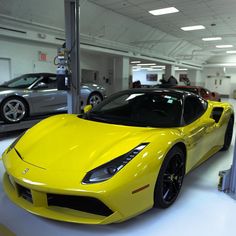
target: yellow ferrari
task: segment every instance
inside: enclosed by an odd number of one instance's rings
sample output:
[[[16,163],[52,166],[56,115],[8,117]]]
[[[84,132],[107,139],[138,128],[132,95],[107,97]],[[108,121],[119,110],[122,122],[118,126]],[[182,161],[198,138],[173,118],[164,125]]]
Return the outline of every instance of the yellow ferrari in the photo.
[[[124,221],[153,207],[167,208],[175,201],[180,191],[184,176],[191,170],[220,150],[227,150],[231,142],[234,120],[234,114],[231,105],[227,103],[207,101],[192,93],[177,90],[157,89],[136,89],[119,92],[113,95],[92,109],[86,106],[84,115],[71,115],[67,114],[54,116],[42,121],[15,140],[3,154],[3,160],[6,171],[3,182],[5,191],[9,198],[16,204],[30,212],[48,218],[64,221],[89,224],[105,224]]]

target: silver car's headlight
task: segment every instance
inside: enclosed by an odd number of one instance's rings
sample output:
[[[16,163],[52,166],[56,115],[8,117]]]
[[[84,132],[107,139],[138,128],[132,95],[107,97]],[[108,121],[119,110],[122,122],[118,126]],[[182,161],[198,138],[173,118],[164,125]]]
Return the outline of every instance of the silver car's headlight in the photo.
[[[105,181],[109,179],[113,176],[119,171],[129,162],[140,152],[149,144],[147,143],[142,143],[127,153],[114,159],[113,160],[94,169],[88,172],[84,178],[82,182],[82,183],[87,184],[96,183]]]

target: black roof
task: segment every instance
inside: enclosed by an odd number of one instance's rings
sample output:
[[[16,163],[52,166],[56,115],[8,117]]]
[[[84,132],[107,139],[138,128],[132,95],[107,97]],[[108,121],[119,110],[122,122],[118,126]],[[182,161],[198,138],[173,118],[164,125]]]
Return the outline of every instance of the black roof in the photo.
[[[121,91],[122,92],[128,91],[133,92],[142,92],[146,93],[153,92],[159,92],[175,94],[175,95],[180,96],[191,95],[189,94],[194,95],[196,94],[194,94],[184,90],[179,90],[175,88],[134,88],[130,89]]]

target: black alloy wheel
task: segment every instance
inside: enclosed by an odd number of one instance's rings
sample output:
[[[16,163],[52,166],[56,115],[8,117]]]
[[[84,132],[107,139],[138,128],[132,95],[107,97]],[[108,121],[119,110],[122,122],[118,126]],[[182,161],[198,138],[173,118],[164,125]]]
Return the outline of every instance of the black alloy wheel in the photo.
[[[182,149],[177,146],[175,146],[170,150],[165,159],[160,170],[156,184],[155,188],[154,197],[154,207],[161,208],[166,208],[173,204],[177,197],[180,191],[184,177],[185,173],[185,157],[183,152]]]
[[[233,133],[234,119],[232,116],[229,120],[225,134],[224,141],[224,146],[222,148],[223,151],[229,150],[228,149],[230,146],[232,139]]]

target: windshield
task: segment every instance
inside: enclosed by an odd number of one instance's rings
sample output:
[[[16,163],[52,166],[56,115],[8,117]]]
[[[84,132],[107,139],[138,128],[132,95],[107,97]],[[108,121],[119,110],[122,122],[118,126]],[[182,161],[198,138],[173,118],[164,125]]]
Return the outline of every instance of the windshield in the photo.
[[[181,112],[182,108],[182,98],[176,93],[159,91],[141,92],[125,91],[127,92],[121,92],[112,96],[106,100],[102,103],[93,108],[94,109],[83,117],[86,119],[108,123],[118,124],[131,126],[150,127],[175,127],[180,125]]]
[[[24,75],[17,77],[16,78],[2,84],[0,86],[10,88],[25,88],[23,89],[27,88],[35,82],[40,78],[43,77],[40,75],[39,75],[28,74]]]

